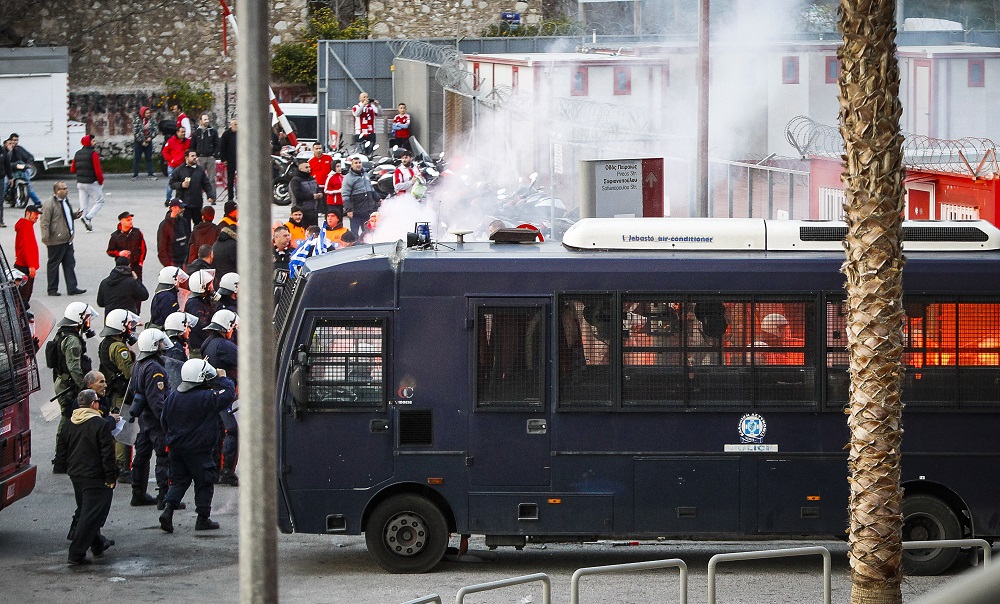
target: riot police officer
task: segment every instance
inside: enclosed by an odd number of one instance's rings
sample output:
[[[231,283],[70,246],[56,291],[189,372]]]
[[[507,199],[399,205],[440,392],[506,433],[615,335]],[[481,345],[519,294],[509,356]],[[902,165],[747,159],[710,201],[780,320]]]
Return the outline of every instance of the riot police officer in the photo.
[[[173,341],[173,346],[165,352],[165,356],[170,359],[175,360],[182,364],[189,359],[188,348],[188,341],[192,328],[198,325],[199,321],[197,317],[191,314],[183,312],[173,312],[165,319],[163,332]]]
[[[211,323],[204,328],[208,334],[202,346],[203,358],[212,362],[215,367],[224,371],[226,376],[232,379],[238,393],[237,345],[233,342],[238,324],[238,316],[230,310],[219,310],[213,315]],[[219,484],[238,486],[238,479],[235,473],[238,457],[238,425],[231,407],[220,412],[222,427],[222,440]]]
[[[59,460],[66,460],[66,455],[61,451],[64,440],[60,438],[66,423],[76,408],[78,395],[84,388],[84,376],[92,370],[92,361],[86,353],[85,337],[89,338],[95,335],[91,327],[91,319],[98,316],[96,310],[83,302],[72,302],[65,308],[64,317],[57,325],[58,329],[52,341],[47,344],[45,349],[46,363],[53,371],[54,386],[62,412],[56,438],[56,452],[53,461],[53,473],[60,474],[66,473],[66,465]]]
[[[210,518],[215,479],[218,473],[212,455],[218,434],[218,413],[230,407],[235,400],[235,388],[233,382],[224,376],[220,376],[212,365],[201,359],[190,359],[182,366],[182,381],[177,390],[167,395],[161,417],[161,423],[165,433],[169,464],[169,486],[164,502],[164,509],[159,518],[161,529],[166,532],[173,532],[173,515],[191,482],[195,487],[195,501],[197,516],[195,530],[219,529],[219,524]]]
[[[234,272],[225,274],[221,277],[218,291],[219,295],[219,309],[225,309],[237,313],[237,297],[239,286],[239,275]]]
[[[210,321],[211,317],[217,309],[218,295],[213,290],[214,269],[205,269],[194,272],[189,278],[189,286],[191,294],[185,305],[184,312],[198,317],[198,325],[192,327],[189,339],[189,355],[196,358],[202,357],[200,349],[205,337],[204,328]]]
[[[169,314],[180,310],[178,295],[179,286],[188,281],[188,275],[178,267],[164,267],[158,275],[158,281],[152,301],[150,320],[148,326],[162,329]]]
[[[122,406],[132,373],[135,357],[129,346],[135,343],[134,331],[138,326],[140,319],[137,315],[124,309],[113,309],[106,315],[105,326],[100,335],[102,339],[98,348],[99,366],[107,381],[107,395],[112,410],[118,410]],[[119,468],[119,482],[130,483],[132,479],[131,470],[132,446],[115,441],[116,460]]]
[[[169,382],[162,356],[173,344],[164,332],[155,328],[148,328],[139,335],[137,364],[134,371],[136,376],[133,387],[135,396],[129,412],[132,417],[138,417],[140,431],[135,442],[135,455],[132,466],[132,506],[141,506],[157,504],[158,509],[164,509],[163,502],[168,486],[168,464],[164,433],[159,419],[163,409],[163,403],[170,390]],[[154,472],[159,495],[154,498],[147,493],[150,460],[154,451],[156,456]],[[183,509],[184,504],[180,503],[176,509]]]

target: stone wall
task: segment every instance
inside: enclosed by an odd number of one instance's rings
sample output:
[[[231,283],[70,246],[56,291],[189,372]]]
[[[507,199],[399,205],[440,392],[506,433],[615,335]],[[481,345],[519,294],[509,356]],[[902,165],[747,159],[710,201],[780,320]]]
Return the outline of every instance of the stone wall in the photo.
[[[9,25],[15,33],[39,46],[69,46],[70,119],[86,123],[89,131],[98,136],[107,156],[122,150],[130,154],[131,124],[141,105],[152,106],[160,118],[167,117],[166,108],[161,107],[165,79],[172,78],[207,85],[215,95],[215,126],[225,126],[225,87],[229,87],[231,111],[235,109],[235,56],[238,46],[232,32],[228,32],[228,55],[223,55],[222,14],[219,0],[50,0]],[[271,43],[296,41],[306,22],[308,0],[279,0],[271,4]]]
[[[499,22],[501,11],[520,11],[522,24],[537,24],[542,18],[541,5],[537,2],[490,0],[412,0],[404,3],[393,0],[369,0],[369,19],[372,23],[372,38],[428,38],[477,36],[488,26]]]

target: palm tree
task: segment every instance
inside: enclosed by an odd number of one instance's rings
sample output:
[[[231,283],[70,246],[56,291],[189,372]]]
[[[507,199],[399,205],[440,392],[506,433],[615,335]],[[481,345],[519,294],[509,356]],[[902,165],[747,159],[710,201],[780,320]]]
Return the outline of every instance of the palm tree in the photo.
[[[841,0],[839,24],[845,40],[840,50],[840,126],[846,150],[845,182],[847,235],[844,242],[847,257],[841,271],[846,275],[848,348],[850,352],[849,455],[850,510],[849,559],[852,572],[851,604],[896,604],[902,601],[900,585],[902,575],[900,457],[902,400],[901,391],[903,337],[901,222],[904,192],[900,126],[899,77],[895,43],[895,0]]]

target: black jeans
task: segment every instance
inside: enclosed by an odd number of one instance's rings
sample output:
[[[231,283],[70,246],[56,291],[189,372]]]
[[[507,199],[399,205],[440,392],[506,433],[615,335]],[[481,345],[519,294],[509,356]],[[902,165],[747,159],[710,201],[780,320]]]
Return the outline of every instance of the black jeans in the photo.
[[[101,543],[101,529],[105,524],[111,508],[113,497],[113,489],[102,483],[92,480],[77,480],[72,480],[77,507],[75,534],[69,548],[69,558],[76,560],[84,558],[88,548]]]
[[[153,176],[152,143],[145,145],[141,145],[137,143],[134,146],[133,169],[133,177],[138,176],[140,169],[140,162],[143,156],[145,156],[145,165],[148,176]]]
[[[168,458],[165,443],[165,436],[161,427],[154,425],[142,426],[135,442],[135,453],[132,459],[132,488],[146,492],[148,483],[150,462],[153,454],[156,456],[154,469],[154,473],[158,490],[165,492],[168,487]],[[138,420],[141,424],[144,420]]]
[[[75,269],[76,263],[73,243],[69,242],[64,244],[52,245],[47,246],[48,256],[46,271],[48,284],[47,290],[50,295],[57,292],[59,288],[59,269],[61,265],[66,282],[67,292],[77,291],[78,285]]]
[[[218,470],[211,451],[201,452],[191,452],[177,451],[172,449],[168,451],[169,467],[169,487],[163,502],[171,504],[174,508],[178,506],[191,483],[195,483],[194,498],[197,515],[206,518],[210,516],[215,483],[218,478]]]

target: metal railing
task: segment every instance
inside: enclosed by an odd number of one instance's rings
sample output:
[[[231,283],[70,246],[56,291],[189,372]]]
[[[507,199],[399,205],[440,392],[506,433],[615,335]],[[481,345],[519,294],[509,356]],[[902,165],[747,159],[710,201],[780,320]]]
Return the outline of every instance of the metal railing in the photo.
[[[819,555],[823,557],[824,604],[831,604],[831,573],[832,566],[830,553],[825,547],[819,546],[797,548],[718,554],[711,558],[708,565],[708,604],[716,604],[716,566],[722,562],[752,560],[813,555]]]
[[[985,539],[979,539],[974,538],[970,539],[940,540],[916,541],[911,541],[903,542],[902,546],[904,550],[922,549],[927,549],[976,547],[982,549],[984,553],[984,568],[989,566],[991,562],[991,546]]]
[[[536,574],[527,575],[464,587],[457,592],[455,600],[456,604],[462,604],[465,600],[465,595],[498,589],[511,586],[534,582],[542,582],[543,590],[542,604],[551,604],[551,581],[547,574],[543,573],[534,573]]]
[[[579,604],[579,581],[583,576],[599,574],[668,568],[678,568],[680,573],[679,598],[679,604],[687,604],[687,564],[681,559],[665,559],[635,563],[630,563],[582,568],[574,572],[571,583],[571,604]]]
[[[443,604],[440,596],[436,594],[432,594],[418,598],[402,603],[403,604],[429,604],[434,603],[439,604]]]

